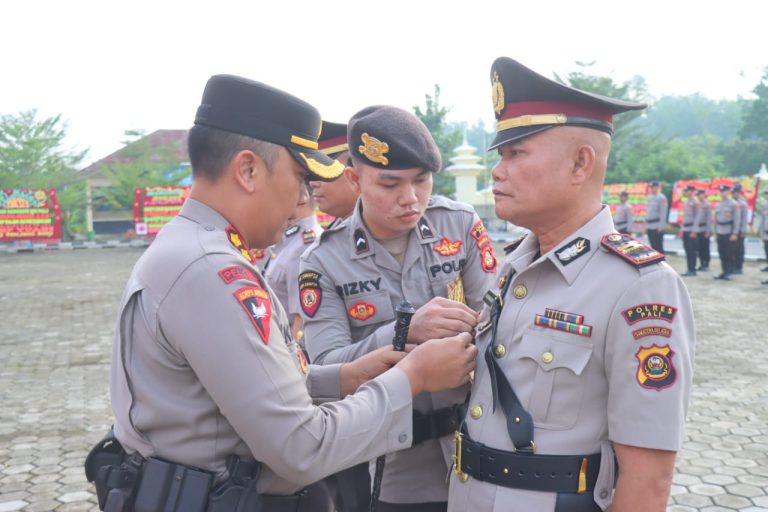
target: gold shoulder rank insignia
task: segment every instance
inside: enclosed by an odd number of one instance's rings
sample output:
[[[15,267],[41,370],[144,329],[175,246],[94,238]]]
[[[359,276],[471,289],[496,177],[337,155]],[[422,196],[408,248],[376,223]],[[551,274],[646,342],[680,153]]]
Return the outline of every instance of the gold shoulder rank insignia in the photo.
[[[651,264],[656,263],[665,259],[664,255],[629,235],[623,234],[613,233],[604,236],[601,241],[601,245],[613,253],[619,256],[637,268],[641,268]]]
[[[384,165],[388,165],[388,158],[383,155],[389,151],[389,145],[371,136],[367,133],[364,133],[360,136],[363,144],[358,147],[359,152],[365,156],[370,160]]]
[[[503,112],[505,105],[504,89],[501,83],[497,72],[494,72],[492,80],[492,95],[493,107],[497,117]]]

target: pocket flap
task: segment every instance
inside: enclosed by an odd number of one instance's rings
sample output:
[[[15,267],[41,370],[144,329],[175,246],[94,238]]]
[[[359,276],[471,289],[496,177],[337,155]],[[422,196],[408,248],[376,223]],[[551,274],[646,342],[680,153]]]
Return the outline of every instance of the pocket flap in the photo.
[[[592,354],[593,348],[591,343],[579,339],[574,334],[572,339],[566,339],[536,332],[529,332],[523,336],[518,354],[520,359],[528,358],[534,360],[545,372],[557,368],[567,368],[577,375],[582,373]]]
[[[351,326],[357,327],[393,321],[394,317],[394,311],[388,291],[383,290],[374,293],[349,297],[345,298],[345,304],[346,314]]]

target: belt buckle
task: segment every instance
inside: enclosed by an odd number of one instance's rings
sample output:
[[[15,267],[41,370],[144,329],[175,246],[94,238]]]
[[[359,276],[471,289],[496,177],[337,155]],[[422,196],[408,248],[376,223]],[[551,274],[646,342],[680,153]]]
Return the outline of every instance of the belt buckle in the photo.
[[[453,469],[460,481],[465,482],[469,479],[469,475],[461,470],[462,466],[462,448],[463,434],[459,431],[455,431],[454,436]]]

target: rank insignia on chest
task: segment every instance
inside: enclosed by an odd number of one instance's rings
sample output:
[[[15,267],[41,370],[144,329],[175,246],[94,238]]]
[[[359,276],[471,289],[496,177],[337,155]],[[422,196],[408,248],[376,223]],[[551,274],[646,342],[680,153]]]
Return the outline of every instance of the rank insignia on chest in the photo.
[[[574,261],[579,257],[590,252],[590,240],[580,237],[571,241],[567,244],[556,251],[555,254],[558,259],[564,266]]]
[[[660,347],[654,344],[650,347],[641,347],[636,354],[638,362],[637,379],[638,383],[642,386],[649,389],[654,389],[658,391],[673,385],[676,379],[676,370],[672,361],[674,352],[667,344]]]
[[[238,290],[233,294],[248,315],[265,345],[267,345],[269,340],[271,309],[271,302],[268,293],[259,286],[249,286]]]
[[[451,241],[446,237],[443,237],[439,243],[433,246],[433,250],[439,254],[443,256],[449,256],[458,254],[463,243],[461,240]]]
[[[421,217],[417,224],[420,237],[423,240],[434,238],[434,235],[432,231],[425,218]]]
[[[592,326],[584,324],[584,316],[565,312],[549,308],[545,308],[545,315],[536,314],[534,324],[541,327],[566,332],[587,337],[591,337]]]
[[[302,234],[302,240],[304,244],[310,244],[315,240],[316,236],[315,232],[310,229],[306,229]]]
[[[370,318],[375,315],[376,311],[376,307],[371,304],[363,302],[357,302],[348,309],[348,313],[351,318],[362,321],[366,320]]]
[[[322,290],[319,281],[321,274],[313,271],[308,271],[300,274],[298,279],[299,283],[299,293],[302,310],[307,316],[312,317],[315,315],[321,303],[322,297]]]
[[[236,248],[250,263],[255,263],[255,260],[242,237],[239,233],[233,226],[230,226],[225,229],[228,238],[232,246]]]
[[[638,268],[642,267],[664,260],[664,255],[639,241],[629,235],[614,233],[603,237],[600,244],[611,253],[619,256],[626,261]]]
[[[359,228],[354,231],[353,235],[353,239],[355,247],[356,254],[362,254],[369,251],[369,245],[365,231]]]

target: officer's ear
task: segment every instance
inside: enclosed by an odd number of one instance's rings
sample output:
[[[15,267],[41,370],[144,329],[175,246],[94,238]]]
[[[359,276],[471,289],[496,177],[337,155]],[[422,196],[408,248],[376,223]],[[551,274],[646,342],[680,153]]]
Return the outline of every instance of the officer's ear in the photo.
[[[361,193],[360,183],[361,173],[360,169],[350,165],[344,169],[344,176],[349,182],[356,193],[359,194]]]
[[[235,183],[246,192],[251,193],[257,190],[260,181],[268,171],[267,167],[261,157],[252,151],[248,150],[242,150],[235,155],[230,164],[230,170],[233,176]]]

